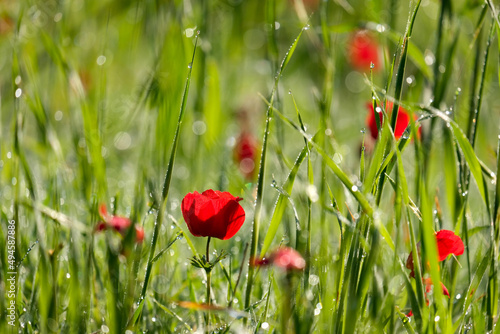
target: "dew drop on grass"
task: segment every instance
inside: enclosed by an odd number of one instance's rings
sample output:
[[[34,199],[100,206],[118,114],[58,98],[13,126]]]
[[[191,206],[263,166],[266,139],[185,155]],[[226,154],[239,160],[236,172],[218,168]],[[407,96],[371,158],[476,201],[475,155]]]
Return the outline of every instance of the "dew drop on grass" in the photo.
[[[106,61],[106,57],[104,55],[100,55],[97,59],[96,61],[99,66],[105,65],[104,64]]]
[[[310,29],[310,25],[309,24],[305,26],[304,29],[305,30],[309,30]]]
[[[22,95],[22,90],[21,88],[17,88],[15,92],[15,97],[18,98]]]
[[[458,300],[461,298],[461,294],[457,294],[455,298]]]
[[[21,85],[20,84],[22,81],[21,76],[17,75],[19,76],[16,76],[15,80],[15,84],[17,85]]]
[[[270,326],[269,327],[269,323],[265,322],[263,322],[261,326],[262,329],[267,330],[268,330]]]
[[[109,333],[109,327],[105,325],[102,325],[101,327],[101,331],[104,333]]]
[[[375,111],[378,113],[381,113],[382,111],[383,110],[379,107],[376,107]]]
[[[191,69],[192,68],[192,64],[191,61],[188,65],[188,68]]]
[[[358,191],[358,187],[355,185],[353,185],[351,189],[353,193],[354,192],[357,192]]]
[[[440,320],[440,316],[438,314],[434,319],[435,322],[438,322]]]
[[[309,279],[309,283],[311,286],[315,286],[315,285],[319,284],[319,277],[316,275],[310,275]]]

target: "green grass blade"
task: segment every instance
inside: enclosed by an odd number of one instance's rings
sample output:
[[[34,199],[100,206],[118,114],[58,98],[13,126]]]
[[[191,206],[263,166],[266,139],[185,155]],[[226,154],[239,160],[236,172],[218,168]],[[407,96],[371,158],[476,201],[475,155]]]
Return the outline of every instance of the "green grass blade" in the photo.
[[[304,30],[303,28],[290,47],[283,60],[275,80],[270,102],[267,109],[266,118],[266,122],[262,145],[261,156],[259,166],[259,171],[257,185],[257,194],[255,204],[254,219],[253,223],[252,238],[250,249],[250,259],[254,259],[256,257],[259,239],[261,212],[262,208],[265,166],[267,154],[268,143],[268,139],[273,111],[273,102],[278,88],[278,84],[282,74],[293,54]],[[250,306],[251,293],[253,285],[253,279],[254,271],[253,266],[249,266],[248,276],[246,289],[245,302],[245,310]]]
[[[191,78],[193,64],[195,57],[198,38],[197,36],[191,61],[185,85],[176,129],[173,141],[169,162],[163,186],[161,204],[157,212],[149,256],[142,290],[140,300],[144,301],[148,287],[150,277],[153,264],[153,260],[155,256],[155,250],[160,230],[163,220],[163,215],[168,197],[173,169],[180,135],[181,126],[187,103],[187,99]]]
[[[266,253],[269,249],[280,225],[282,220],[285,209],[287,205],[288,201],[287,197],[283,194],[279,193],[271,218],[270,224],[265,235],[262,247],[260,254],[260,257],[264,257]],[[290,196],[292,191],[295,178],[300,166],[304,159],[307,153],[308,148],[305,146],[298,156],[282,188]]]

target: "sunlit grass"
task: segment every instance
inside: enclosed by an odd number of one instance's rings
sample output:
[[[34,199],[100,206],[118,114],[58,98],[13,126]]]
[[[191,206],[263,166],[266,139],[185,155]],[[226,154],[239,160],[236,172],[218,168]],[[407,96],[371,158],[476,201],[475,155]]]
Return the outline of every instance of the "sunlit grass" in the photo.
[[[65,1],[3,1],[0,10],[0,207],[2,226],[0,230],[0,332],[11,332],[7,307],[15,300],[15,324],[20,332],[109,333],[132,332],[303,333],[496,332],[499,313],[498,261],[500,241],[499,128],[500,121],[499,8],[493,1],[273,1]],[[247,220],[231,240],[210,239],[211,259],[228,252],[210,273],[192,265],[194,255],[201,261],[208,240],[190,235],[179,206],[186,193],[215,189],[241,197]],[[282,245],[297,250],[306,261],[304,271],[253,265]],[[465,253],[439,261],[434,231],[452,230],[463,239]],[[145,230],[144,241],[139,242],[135,228],[103,228],[99,205],[107,205],[110,217],[125,217]],[[237,150],[242,133],[256,143],[243,165]],[[15,269],[9,266],[9,223],[15,221]],[[397,133],[399,108],[405,108],[410,120],[403,134]],[[369,104],[377,111],[377,135],[366,122]],[[7,277],[17,275],[15,298],[9,298]],[[411,273],[406,264],[410,251],[415,266]]]

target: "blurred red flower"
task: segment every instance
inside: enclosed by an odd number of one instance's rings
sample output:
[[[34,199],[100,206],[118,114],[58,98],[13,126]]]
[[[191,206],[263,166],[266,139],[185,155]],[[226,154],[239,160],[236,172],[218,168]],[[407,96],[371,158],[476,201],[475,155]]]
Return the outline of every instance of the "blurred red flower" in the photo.
[[[374,70],[378,69],[380,64],[379,59],[378,44],[374,37],[366,30],[359,30],[352,35],[351,39],[348,44],[348,54],[349,60],[352,66],[358,70],[363,71],[369,70],[372,63],[374,64]]]
[[[429,301],[427,298],[427,294],[430,293],[433,284],[431,278],[424,278],[422,279],[425,286],[426,304],[429,305]],[[443,295],[450,297],[449,291],[448,290],[442,282],[441,283],[442,291]],[[413,315],[413,313],[411,309],[407,314],[404,314],[408,317],[414,316]]]
[[[241,133],[236,142],[234,149],[234,158],[237,163],[242,174],[249,180],[253,179],[256,169],[256,161],[258,153],[258,144],[256,139],[250,133],[245,131]]]
[[[453,254],[457,256],[463,254],[464,250],[464,245],[460,237],[452,231],[446,230],[441,230],[436,233],[436,238],[438,246],[439,261],[443,261],[448,255]]]
[[[399,105],[398,111],[398,115],[395,129],[394,134],[396,139],[399,139],[404,133],[410,122],[410,117],[408,112]],[[370,131],[371,135],[373,139],[378,139],[378,131],[375,111],[374,111],[372,103],[367,103],[367,108],[369,111],[366,121],[368,127]],[[393,107],[393,102],[388,101],[386,105],[386,111],[388,112],[392,111]],[[383,123],[383,112],[378,113],[381,123],[381,126]],[[418,130],[418,136],[420,139],[421,133],[421,127]],[[416,119],[416,117],[413,118]]]
[[[213,237],[224,240],[230,239],[238,232],[245,220],[245,214],[244,210],[238,202],[243,199],[239,197],[235,197],[228,192],[223,192],[209,189],[200,194],[199,192],[188,193],[182,201],[181,208],[184,219],[190,232],[195,236],[200,237]]]
[[[107,208],[105,204],[101,204],[99,208],[99,213],[104,220],[104,222],[98,223],[96,227],[96,231],[102,231],[108,228],[112,228],[118,232],[124,237],[128,229],[132,223],[128,218],[119,216],[115,216],[111,215],[107,212]],[[143,228],[139,225],[135,224],[134,228],[136,232],[136,242],[141,243],[144,239],[144,232]]]
[[[438,261],[443,261],[448,255],[453,254],[457,256],[463,254],[464,250],[464,245],[460,237],[456,235],[453,231],[445,230],[441,230],[435,233],[438,251]],[[411,251],[406,262],[406,268],[411,269],[410,277],[414,277],[414,269],[413,256]]]
[[[271,253],[269,257],[257,260],[252,261],[252,264],[256,266],[266,266],[271,264],[279,267],[288,271],[291,270],[297,270],[299,271],[304,269],[306,264],[304,258],[294,249],[287,247],[283,247],[278,249]]]

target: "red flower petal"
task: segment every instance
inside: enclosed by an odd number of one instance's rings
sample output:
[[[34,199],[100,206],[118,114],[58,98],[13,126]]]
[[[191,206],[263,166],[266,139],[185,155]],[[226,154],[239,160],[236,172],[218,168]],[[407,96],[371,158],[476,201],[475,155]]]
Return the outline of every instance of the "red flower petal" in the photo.
[[[135,226],[136,234],[136,242],[138,243],[142,243],[144,239],[145,234],[144,230],[141,226],[136,224]]]
[[[131,221],[127,218],[118,216],[112,216],[107,223],[110,226],[120,233],[124,233],[129,226],[131,225]]]
[[[256,170],[256,161],[257,157],[258,145],[257,141],[251,134],[247,132],[243,132],[239,137],[234,148],[234,159],[239,166],[241,173],[248,179],[252,179],[255,174]]]
[[[272,253],[266,261],[271,263],[286,270],[304,270],[306,263],[303,257],[294,249],[287,247],[282,247]]]
[[[438,249],[439,257],[439,261],[443,261],[448,255],[453,254],[457,256],[463,254],[464,250],[464,244],[459,236],[455,235],[453,231],[445,230],[441,230],[436,233],[436,237]]]
[[[232,237],[238,232],[245,220],[245,213],[239,202],[241,198],[235,197],[229,193],[210,189],[200,194],[197,192],[190,193],[185,196],[182,202],[181,207],[184,219],[190,231],[194,236],[213,237],[226,240]]]
[[[396,139],[399,139],[404,133],[410,122],[410,117],[408,112],[399,105],[398,111],[398,115],[395,128],[394,135]],[[367,103],[367,108],[369,111],[366,121],[368,127],[370,131],[372,138],[377,139],[378,137],[378,131],[375,112],[371,103]],[[389,100],[386,105],[386,112],[389,113],[393,110],[393,103]],[[381,126],[383,123],[383,112],[378,113],[381,123]],[[421,135],[421,128],[419,128],[417,133],[419,138]]]
[[[358,70],[367,71],[370,69],[371,63],[375,65],[374,69],[379,69],[379,64],[378,45],[376,41],[369,32],[364,30],[360,30],[353,35],[351,40],[348,46],[348,52],[349,60],[352,66]]]
[[[107,218],[108,216],[107,208],[105,204],[100,204],[99,209],[99,213],[102,218]]]

